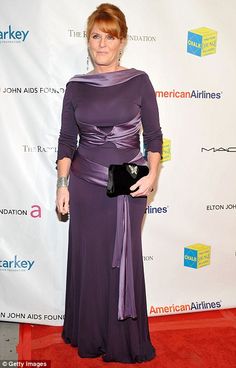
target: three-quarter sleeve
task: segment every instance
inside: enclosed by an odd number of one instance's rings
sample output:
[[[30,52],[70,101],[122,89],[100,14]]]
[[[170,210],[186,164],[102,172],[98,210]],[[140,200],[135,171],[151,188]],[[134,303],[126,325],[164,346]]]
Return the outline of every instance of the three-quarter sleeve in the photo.
[[[57,161],[65,157],[72,159],[77,146],[78,130],[78,126],[75,117],[74,108],[72,103],[73,89],[73,83],[68,83],[65,92],[63,100],[61,119],[61,127],[58,142],[58,146]]]
[[[162,146],[163,140],[162,131],[160,126],[158,104],[157,106],[156,95],[154,89],[147,74],[144,74],[142,79],[141,94],[141,117],[143,128],[143,132],[144,144],[147,151],[158,152],[162,155]]]

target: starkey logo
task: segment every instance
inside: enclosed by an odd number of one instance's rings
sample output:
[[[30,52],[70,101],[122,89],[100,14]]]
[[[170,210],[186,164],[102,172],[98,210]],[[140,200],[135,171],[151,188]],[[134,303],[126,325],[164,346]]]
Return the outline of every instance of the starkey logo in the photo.
[[[32,268],[35,262],[34,260],[22,259],[20,259],[18,255],[14,255],[14,257],[10,259],[0,259],[0,271],[30,271]]]
[[[7,29],[4,30],[0,29],[0,43],[14,43],[25,42],[25,41],[29,34],[29,30],[25,31],[26,30],[15,30],[13,26],[11,25],[9,25]]]

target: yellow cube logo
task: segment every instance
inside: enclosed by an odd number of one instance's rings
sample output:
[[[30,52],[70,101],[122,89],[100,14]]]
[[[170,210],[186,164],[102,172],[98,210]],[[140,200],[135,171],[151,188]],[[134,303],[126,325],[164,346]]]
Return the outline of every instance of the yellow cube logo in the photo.
[[[206,27],[200,27],[202,28],[195,29],[188,32],[187,48],[187,52],[201,57],[207,55],[216,53],[217,35],[217,31],[214,30]]]
[[[194,244],[184,248],[184,266],[194,268],[198,268],[209,265],[210,264],[211,250],[211,246],[209,246],[201,244]]]
[[[161,162],[163,162],[171,160],[171,140],[166,138],[163,139],[162,152],[162,158]]]

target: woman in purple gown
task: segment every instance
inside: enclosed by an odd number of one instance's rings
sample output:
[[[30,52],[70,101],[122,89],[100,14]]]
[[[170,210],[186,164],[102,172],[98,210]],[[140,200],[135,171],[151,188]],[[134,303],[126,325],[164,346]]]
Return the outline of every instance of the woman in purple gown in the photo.
[[[155,184],[162,146],[162,136],[155,93],[151,83],[146,73],[133,68],[129,69],[120,66],[120,59],[127,37],[127,28],[124,14],[116,6],[109,4],[102,4],[89,16],[87,27],[88,50],[95,69],[86,75],[75,75],[67,84],[63,102],[61,131],[59,138],[57,167],[58,171],[57,194],[57,207],[60,214],[70,213],[69,240],[67,274],[65,319],[62,335],[65,342],[77,347],[80,357],[96,357],[101,356],[104,361],[114,361],[128,363],[148,361],[155,357],[155,350],[151,343],[148,325],[141,239],[141,226],[146,206],[146,201]],[[141,164],[146,163],[140,152],[139,133],[142,125],[144,135],[144,141],[148,150],[147,159],[149,174],[140,179],[131,188],[132,194],[109,198],[106,192],[109,165],[130,162]]]

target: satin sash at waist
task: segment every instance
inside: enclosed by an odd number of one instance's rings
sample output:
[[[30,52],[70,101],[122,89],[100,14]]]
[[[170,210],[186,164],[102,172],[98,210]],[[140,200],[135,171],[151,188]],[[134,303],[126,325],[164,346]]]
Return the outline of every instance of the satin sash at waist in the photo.
[[[133,318],[137,318],[135,299],[134,285],[133,264],[130,221],[129,202],[129,195],[121,195],[117,197],[117,218],[115,242],[114,246],[112,266],[114,268],[119,268],[119,288],[118,311],[118,319],[123,320],[130,317]],[[88,159],[80,154],[76,154],[75,158],[72,162],[71,171],[74,175],[88,182],[96,184],[101,186],[106,187],[108,178],[108,167],[99,164]],[[134,162],[138,164],[147,164],[141,153],[139,151],[139,154],[128,162]]]

